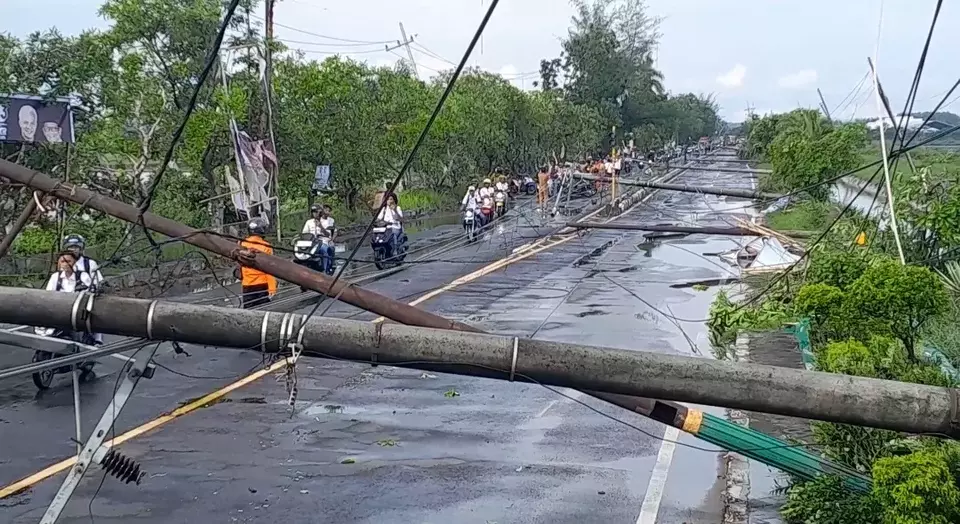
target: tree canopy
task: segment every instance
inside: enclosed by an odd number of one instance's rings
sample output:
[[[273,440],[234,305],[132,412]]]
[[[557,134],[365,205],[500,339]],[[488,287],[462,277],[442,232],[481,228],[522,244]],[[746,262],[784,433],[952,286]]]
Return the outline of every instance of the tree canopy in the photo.
[[[541,88],[525,92],[498,75],[476,69],[464,71],[404,181],[406,187],[444,193],[457,190],[496,167],[527,173],[546,163],[601,155],[635,137],[638,147],[658,147],[712,133],[718,122],[713,98],[692,94],[670,95],[664,91],[662,74],[653,66],[652,51],[658,40],[657,25],[640,0],[576,0],[576,12],[560,58],[544,59]],[[0,91],[70,97],[76,101],[76,142],[70,162],[70,180],[131,203],[142,198],[167,149],[199,76],[225,11],[222,0],[106,0],[99,10],[110,28],[67,37],[54,29],[19,38],[0,33]],[[405,65],[377,67],[338,55],[316,62],[274,40],[273,127],[279,166],[279,196],[285,213],[303,212],[316,165],[331,165],[335,190],[332,200],[341,210],[366,209],[366,196],[398,173],[452,73],[448,70],[427,81],[419,80]],[[266,106],[256,46],[263,43],[262,28],[250,14],[258,0],[242,0],[229,26],[226,45],[247,47],[221,54],[221,59],[199,94],[198,103],[155,198],[152,210],[195,226],[217,226],[234,218],[223,199],[211,199],[228,191],[224,171],[234,163],[229,118],[254,138],[266,137]],[[0,145],[2,156],[61,177],[67,162],[63,147]],[[122,227],[96,214],[68,214],[71,220],[85,221],[91,244],[114,241]],[[0,205],[0,223],[7,224],[26,200],[25,191],[4,191]],[[36,244],[28,240],[14,246],[22,254]]]

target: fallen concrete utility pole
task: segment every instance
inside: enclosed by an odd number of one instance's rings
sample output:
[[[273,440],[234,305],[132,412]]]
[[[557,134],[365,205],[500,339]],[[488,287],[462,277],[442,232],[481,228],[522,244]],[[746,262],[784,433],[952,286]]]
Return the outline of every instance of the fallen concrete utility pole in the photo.
[[[711,167],[705,166],[703,167],[692,166],[688,167],[678,168],[684,170],[707,171],[754,174],[769,174],[773,171],[766,169],[746,168],[724,167]]]
[[[241,249],[238,243],[213,233],[196,229],[146,211],[142,216],[143,224],[146,228],[234,260],[248,267],[256,268],[286,281],[332,297],[338,296],[344,302],[401,323],[444,329],[478,331],[472,327],[463,323],[452,321],[391,299],[340,280],[331,288],[333,279],[287,260],[255,251]],[[139,211],[135,206],[118,201],[75,185],[58,181],[44,174],[4,160],[0,160],[0,175],[63,200],[85,205],[91,208],[132,223],[138,223]]]
[[[641,231],[683,233],[737,236],[762,236],[757,231],[745,228],[735,227],[684,226],[670,225],[645,225],[590,222],[568,222],[566,226],[578,229],[636,230]],[[797,238],[810,238],[814,233],[803,231],[781,231],[780,233]]]
[[[956,389],[744,363],[553,342],[506,336],[419,328],[394,324],[376,323],[165,302],[99,295],[91,306],[88,295],[4,287],[0,289],[0,322],[46,326],[70,330],[75,325],[88,325],[73,317],[77,311],[90,311],[89,330],[159,340],[175,340],[197,344],[241,348],[259,347],[266,352],[288,351],[291,343],[302,345],[303,355],[356,361],[491,378],[531,382],[614,394],[650,397],[916,433],[934,433],[960,437],[960,395]]]
[[[672,184],[626,179],[619,179],[618,184],[625,185],[643,187],[674,191],[695,193],[737,197],[761,200],[775,200],[781,197],[781,195],[774,194],[741,189],[726,188],[720,189],[705,187],[690,186],[681,184]],[[593,175],[577,174],[576,176],[583,179],[596,181],[600,179]]]

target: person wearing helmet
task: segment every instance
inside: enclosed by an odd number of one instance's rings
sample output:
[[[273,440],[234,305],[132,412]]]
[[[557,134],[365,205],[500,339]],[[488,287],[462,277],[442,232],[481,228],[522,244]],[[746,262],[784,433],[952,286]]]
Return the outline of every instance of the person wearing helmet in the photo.
[[[461,212],[469,209],[474,212],[475,219],[479,221],[479,225],[483,226],[483,217],[479,211],[481,200],[476,187],[477,186],[471,185],[467,187],[467,191],[461,202]]]
[[[91,291],[95,290],[104,283],[104,279],[99,269],[99,264],[94,260],[84,254],[85,248],[85,239],[81,235],[75,234],[71,234],[64,237],[63,244],[64,251],[68,251],[74,254],[77,260],[74,271],[81,275],[88,275],[91,283],[92,281]]]
[[[78,234],[69,234],[63,238],[63,246],[64,252],[72,253],[76,260],[73,270],[76,275],[76,282],[81,282],[86,283],[89,291],[94,292],[102,288],[105,282],[97,262],[84,254],[85,248],[85,238]],[[103,335],[96,332],[93,336],[94,345],[103,345]]]
[[[486,197],[493,198],[494,190],[490,183],[492,183],[490,178],[485,178],[482,183],[478,191],[480,199],[482,199]]]
[[[249,309],[268,303],[270,299],[276,292],[277,282],[275,277],[258,269],[240,265],[240,271],[241,287],[242,291],[241,296],[242,308]],[[266,222],[260,218],[253,218],[248,224],[249,236],[240,242],[240,246],[247,250],[261,252],[270,255],[274,254],[270,244],[263,237],[266,233]]]

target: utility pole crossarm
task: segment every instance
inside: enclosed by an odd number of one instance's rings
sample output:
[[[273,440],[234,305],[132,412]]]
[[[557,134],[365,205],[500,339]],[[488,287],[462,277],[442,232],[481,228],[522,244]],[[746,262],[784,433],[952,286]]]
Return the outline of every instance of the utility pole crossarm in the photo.
[[[267,353],[285,349],[290,342],[302,343],[303,355],[356,361],[507,380],[525,381],[597,392],[656,398],[909,432],[960,436],[957,408],[960,398],[955,389],[761,365],[704,359],[643,351],[613,349],[504,336],[315,317],[115,297],[99,295],[91,312],[93,330],[105,333],[234,348],[262,347]],[[76,294],[3,287],[0,291],[0,322],[70,328]]]

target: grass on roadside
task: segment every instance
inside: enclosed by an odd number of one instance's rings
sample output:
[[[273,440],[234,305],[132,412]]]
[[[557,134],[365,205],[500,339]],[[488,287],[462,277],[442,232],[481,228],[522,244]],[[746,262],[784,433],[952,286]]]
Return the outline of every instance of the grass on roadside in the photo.
[[[838,212],[837,207],[831,203],[808,200],[791,206],[784,210],[769,214],[766,218],[767,226],[777,231],[819,231],[824,229],[836,216]]]

